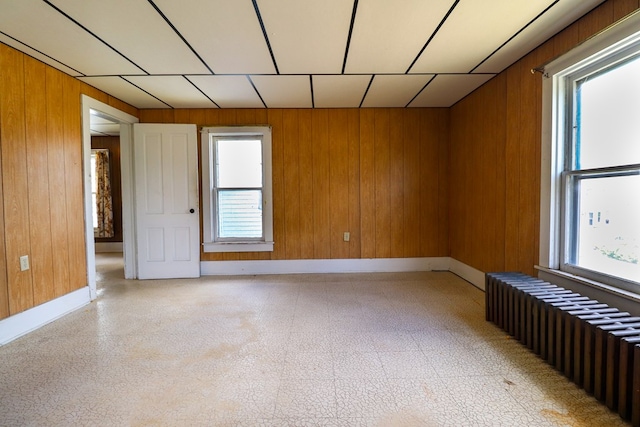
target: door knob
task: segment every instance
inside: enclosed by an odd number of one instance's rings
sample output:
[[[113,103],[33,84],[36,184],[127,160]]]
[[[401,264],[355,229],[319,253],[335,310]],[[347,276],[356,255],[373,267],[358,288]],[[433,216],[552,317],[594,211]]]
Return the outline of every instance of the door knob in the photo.
[[[189,211],[190,213],[194,213],[195,211],[192,207]]]

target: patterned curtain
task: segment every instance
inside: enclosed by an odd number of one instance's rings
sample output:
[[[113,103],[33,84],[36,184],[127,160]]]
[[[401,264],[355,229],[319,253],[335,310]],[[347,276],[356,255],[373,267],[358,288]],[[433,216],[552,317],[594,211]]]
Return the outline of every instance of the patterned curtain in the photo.
[[[96,150],[95,162],[97,187],[96,194],[96,203],[98,226],[94,237],[114,237],[113,222],[113,212],[111,187],[109,173],[110,166],[109,159],[109,154],[108,150]]]

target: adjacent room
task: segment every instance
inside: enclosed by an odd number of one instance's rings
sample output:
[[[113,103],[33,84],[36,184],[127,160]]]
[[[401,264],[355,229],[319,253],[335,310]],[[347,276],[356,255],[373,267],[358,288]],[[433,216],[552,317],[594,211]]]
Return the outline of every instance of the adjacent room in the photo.
[[[111,1],[27,0],[0,1],[0,425],[426,426],[459,425],[640,426],[640,346],[640,205],[633,195],[640,191],[640,3],[636,0],[437,1],[161,0]]]

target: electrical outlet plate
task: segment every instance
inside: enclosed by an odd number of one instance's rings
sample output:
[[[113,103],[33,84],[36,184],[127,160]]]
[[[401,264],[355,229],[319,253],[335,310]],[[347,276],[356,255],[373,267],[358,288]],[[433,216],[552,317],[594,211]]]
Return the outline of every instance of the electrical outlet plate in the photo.
[[[29,260],[28,255],[26,255],[20,257],[20,267],[21,271],[24,271],[29,270]]]
[[[348,232],[344,232],[343,236],[343,240],[346,242],[349,242],[350,238],[350,233]]]

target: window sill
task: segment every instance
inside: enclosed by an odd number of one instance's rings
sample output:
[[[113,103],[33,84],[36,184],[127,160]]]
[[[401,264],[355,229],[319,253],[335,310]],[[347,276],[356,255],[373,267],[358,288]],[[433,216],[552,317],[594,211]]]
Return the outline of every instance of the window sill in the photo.
[[[203,245],[203,249],[205,253],[224,252],[272,252],[274,247],[274,242],[239,242],[219,243],[205,242]]]
[[[640,303],[640,294],[632,292],[610,285],[583,277],[562,271],[539,266],[535,266],[535,269],[541,272],[567,280],[576,283],[600,290],[613,295],[632,301],[636,303]]]

